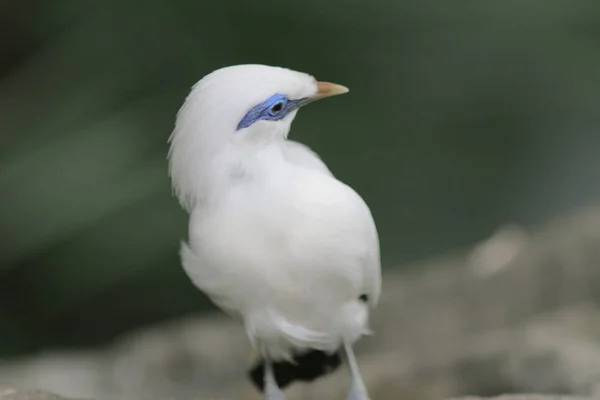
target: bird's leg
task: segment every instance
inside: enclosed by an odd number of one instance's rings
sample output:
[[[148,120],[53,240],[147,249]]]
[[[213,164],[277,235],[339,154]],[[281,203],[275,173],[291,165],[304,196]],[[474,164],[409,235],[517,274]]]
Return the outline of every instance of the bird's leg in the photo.
[[[265,400],[286,400],[283,392],[278,386],[276,382],[272,365],[271,361],[267,358],[265,358],[264,386]]]
[[[345,342],[344,345],[346,355],[351,374],[351,388],[347,400],[370,400],[361,375],[358,366],[351,344]]]

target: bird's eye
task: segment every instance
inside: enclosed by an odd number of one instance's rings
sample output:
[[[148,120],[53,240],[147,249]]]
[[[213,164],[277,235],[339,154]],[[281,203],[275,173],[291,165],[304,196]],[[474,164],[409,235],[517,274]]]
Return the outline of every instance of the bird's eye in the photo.
[[[284,105],[284,101],[282,100],[281,100],[271,106],[269,110],[269,114],[272,116],[274,116],[278,114],[278,113],[282,111]]]

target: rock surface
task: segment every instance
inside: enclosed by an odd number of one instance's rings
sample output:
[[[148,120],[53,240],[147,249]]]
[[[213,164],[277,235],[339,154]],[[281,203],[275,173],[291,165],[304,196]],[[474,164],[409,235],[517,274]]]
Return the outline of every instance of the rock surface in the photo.
[[[431,261],[410,273],[386,274],[382,301],[371,320],[376,335],[362,339],[357,348],[360,365],[373,399],[437,400],[468,395],[491,396],[507,393],[562,393],[600,398],[600,209],[590,208],[558,220],[534,233],[512,226],[503,227],[492,237],[469,252]],[[248,400],[261,398],[247,381],[245,371],[254,358],[241,327],[230,319],[217,315],[190,318],[130,334],[104,349],[86,352],[42,354],[28,358],[6,361],[0,364],[0,386],[43,389],[73,398],[140,400],[151,399]],[[287,399],[344,399],[348,386],[348,375],[344,369],[310,386],[296,385],[289,390]],[[531,396],[495,397],[499,400],[570,399],[574,397]],[[28,394],[0,395],[1,400],[56,399],[61,397],[14,397]]]
[[[525,395],[509,395],[493,397],[488,398],[476,397],[466,397],[458,399],[451,399],[454,400],[588,400],[592,400],[591,398],[581,397],[568,396],[556,395],[544,395],[529,394]]]
[[[77,400],[79,399],[67,398],[47,392],[43,391],[27,391],[12,389],[0,389],[0,400]]]
[[[78,400],[71,398],[67,398],[43,391],[20,391],[12,389],[7,389],[5,390],[0,390],[0,400]],[[486,398],[480,397],[469,397],[450,399],[448,400],[592,400],[592,398],[555,395],[534,395],[509,395]]]

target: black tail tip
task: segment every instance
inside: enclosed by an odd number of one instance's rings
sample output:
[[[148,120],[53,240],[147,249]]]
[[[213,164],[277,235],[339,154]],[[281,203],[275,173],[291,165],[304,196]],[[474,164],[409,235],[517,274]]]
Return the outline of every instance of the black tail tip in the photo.
[[[311,350],[293,357],[296,364],[286,361],[280,361],[273,363],[273,370],[278,387],[282,389],[286,387],[295,381],[309,382],[335,371],[341,364],[341,355],[339,351],[332,354],[317,350]],[[249,372],[249,376],[253,384],[262,392],[264,389],[264,371],[265,369],[264,360],[260,360]]]

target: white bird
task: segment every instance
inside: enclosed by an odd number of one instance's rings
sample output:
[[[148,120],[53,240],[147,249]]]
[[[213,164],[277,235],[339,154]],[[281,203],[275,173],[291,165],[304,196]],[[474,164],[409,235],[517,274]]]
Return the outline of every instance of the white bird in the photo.
[[[169,170],[174,191],[181,204],[190,214],[188,244],[182,243],[181,254],[182,264],[191,281],[225,312],[241,319],[251,343],[262,358],[250,372],[251,379],[268,400],[284,400],[283,388],[294,381],[311,381],[336,369],[341,364],[341,353],[345,352],[352,379],[348,400],[368,400],[368,395],[357,365],[352,346],[362,335],[369,333],[368,322],[369,309],[377,305],[381,289],[381,273],[378,234],[369,208],[354,190],[335,178],[320,158],[306,146],[287,139],[291,124],[299,108],[316,100],[348,92],[343,86],[326,82],[317,82],[311,75],[283,68],[260,65],[238,65],[219,69],[205,76],[194,86],[177,115],[174,131],[170,137]]]

